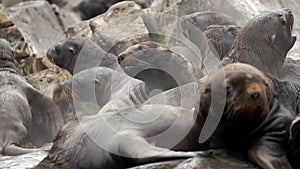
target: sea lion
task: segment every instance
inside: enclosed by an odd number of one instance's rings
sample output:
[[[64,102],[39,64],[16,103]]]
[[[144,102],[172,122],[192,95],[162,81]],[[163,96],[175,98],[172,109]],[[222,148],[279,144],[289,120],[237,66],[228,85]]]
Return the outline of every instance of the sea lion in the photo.
[[[146,87],[145,88],[145,83],[137,79],[130,77],[126,73],[117,71],[109,68],[103,67],[96,67],[94,68],[86,69],[76,74],[69,80],[62,85],[55,89],[53,99],[55,103],[59,106],[62,112],[65,117],[66,121],[82,116],[89,115],[93,115],[97,113],[107,103],[112,100],[115,104],[111,107],[124,107],[125,99],[127,104],[132,103],[131,105],[137,105],[142,103],[149,98],[150,93]],[[124,102],[120,103],[117,99],[121,98]],[[93,107],[90,105],[97,105]]]
[[[279,74],[280,79],[281,79],[292,82],[296,83],[300,83],[300,73],[299,75],[300,69],[300,60],[296,60],[292,58],[286,58],[283,65],[282,70],[280,72],[280,76]]]
[[[189,24],[192,24],[202,31],[202,32],[206,30],[205,29],[211,25],[237,25],[237,24],[233,18],[224,14],[213,12],[196,12],[194,13],[182,16],[181,17],[180,28],[184,34],[188,37],[196,36],[190,33],[193,33],[191,32],[190,31],[191,25]]]
[[[19,147],[24,141],[32,143],[36,146],[42,146],[47,142],[51,142],[57,132],[64,123],[60,112],[58,108],[51,99],[47,98],[25,81],[25,79],[17,74],[15,69],[14,52],[8,42],[4,39],[0,39],[0,106],[0,117],[1,121],[0,128],[0,153],[4,155],[18,155],[38,150]]]
[[[123,168],[143,164],[151,162],[191,157],[198,155],[206,155],[205,151],[200,151],[220,147],[239,148],[248,152],[250,160],[259,166],[264,169],[274,169],[279,167],[289,169],[291,168],[286,158],[285,149],[287,132],[287,126],[292,120],[292,114],[282,106],[278,102],[263,73],[252,66],[244,64],[239,63],[227,65],[224,69],[226,76],[225,80],[219,78],[223,71],[216,72],[212,79],[206,78],[204,83],[201,87],[199,111],[169,105],[147,104],[135,107],[127,107],[118,111],[113,111],[101,112],[94,116],[84,117],[80,120],[71,122],[64,126],[55,139],[54,144],[48,155],[35,169],[50,168]],[[210,100],[212,92],[210,87],[212,82],[216,82],[223,88],[219,91],[225,90],[226,96],[225,110],[217,129],[209,140],[201,145],[198,141],[198,138],[209,110]],[[170,137],[185,133],[178,143],[169,149],[165,147],[177,137]],[[159,118],[148,123],[136,123],[131,120],[145,120],[159,115]],[[165,138],[159,138],[167,130],[172,133]],[[216,113],[214,107],[211,107],[212,113]],[[183,152],[185,151],[199,151],[201,152]]]
[[[219,58],[221,59],[229,52],[234,41],[241,28],[242,27],[240,27],[236,25],[212,25],[208,27],[207,27],[205,31],[203,32],[206,37],[211,44],[212,44],[214,48],[218,53]]]
[[[266,73],[272,74],[278,77],[281,70],[288,51],[291,49],[295,42],[297,36],[292,36],[292,32],[294,20],[294,18],[291,10],[284,8],[285,9],[276,10],[263,13],[257,16],[250,20],[246,26],[242,28],[242,29],[236,38],[228,55],[222,59],[222,64],[225,65],[236,62],[246,63],[254,66]]]
[[[78,36],[76,37],[66,38],[58,42],[53,46],[47,50],[47,57],[51,60],[55,62],[59,67],[66,69],[72,74],[76,73],[85,69],[97,66],[103,66],[113,68],[117,68],[117,60],[116,56],[106,52],[102,49],[95,43],[87,38]]]
[[[183,56],[173,52],[166,46],[152,41],[147,41],[135,45],[128,48],[123,52],[118,55],[118,61],[120,65],[128,75],[144,81],[151,92],[154,89],[167,90],[193,81],[201,77],[200,72],[196,67]]]
[[[86,20],[90,19],[107,11],[107,10],[112,4],[122,1],[120,0],[114,0],[110,1],[106,0],[87,0],[83,1],[73,8],[73,10],[79,12],[82,20]]]
[[[293,121],[289,129],[290,145],[288,152],[288,158],[293,168],[299,168],[300,166],[299,158],[300,152],[300,118],[299,113],[298,115]],[[298,97],[298,105],[300,102],[300,97]]]

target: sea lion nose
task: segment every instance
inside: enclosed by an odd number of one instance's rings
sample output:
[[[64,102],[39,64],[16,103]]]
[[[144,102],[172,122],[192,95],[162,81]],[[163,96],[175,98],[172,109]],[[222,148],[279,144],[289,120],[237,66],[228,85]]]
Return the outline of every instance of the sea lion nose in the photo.
[[[258,84],[254,83],[252,84],[250,84],[247,88],[247,93],[254,99],[258,99],[262,90],[261,89],[261,88]]]
[[[260,92],[258,91],[251,91],[253,92],[249,93],[250,95],[253,99],[257,99],[260,95]]]

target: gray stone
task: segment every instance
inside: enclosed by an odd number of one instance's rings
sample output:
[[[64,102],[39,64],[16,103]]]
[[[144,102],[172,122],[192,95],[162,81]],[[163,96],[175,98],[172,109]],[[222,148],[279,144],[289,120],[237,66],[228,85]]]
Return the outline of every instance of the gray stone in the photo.
[[[53,11],[51,6],[48,2],[44,1],[28,1],[26,2],[20,3],[15,6],[8,8],[8,12],[12,20],[19,30],[23,36],[28,45],[29,50],[34,54],[36,54],[45,50],[50,46],[51,46],[56,42],[64,37],[64,33],[62,27],[58,22],[57,18]]]
[[[138,15],[132,15],[134,16],[127,17],[123,17],[116,21],[111,22],[106,25],[101,26],[101,28],[97,29],[92,38],[96,43],[106,51],[110,52],[116,55],[123,51],[130,46],[131,46],[140,42],[146,41],[149,40],[148,30],[145,25],[142,18]]]

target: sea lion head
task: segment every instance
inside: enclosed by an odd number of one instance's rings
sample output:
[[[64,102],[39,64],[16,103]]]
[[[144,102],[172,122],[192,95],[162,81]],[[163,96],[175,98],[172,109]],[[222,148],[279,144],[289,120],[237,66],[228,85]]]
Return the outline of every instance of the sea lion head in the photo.
[[[150,52],[149,50],[153,49],[164,50],[168,50],[168,47],[162,44],[160,44],[156,42],[150,41],[145,41],[147,42],[144,42],[128,47],[125,51],[121,52],[118,56],[118,63],[121,64],[121,62],[129,56],[134,54],[137,55],[139,51],[143,53],[144,54],[146,54]]]
[[[68,38],[60,41],[58,42],[52,47],[48,49],[46,54],[48,58],[60,67],[67,69],[69,72],[73,72],[74,67],[78,56],[82,48],[87,40],[87,38],[81,37],[71,37],[73,38]]]
[[[195,76],[194,72],[195,68],[185,57],[174,52],[164,45],[151,41],[147,41],[135,45],[128,48],[123,52],[118,55],[118,61],[120,65],[129,76],[145,81],[149,88],[149,90],[154,89],[160,89],[164,90],[179,86],[180,85],[185,84],[194,80]],[[148,84],[152,84],[149,87]]]
[[[0,38],[0,69],[11,69],[16,70],[16,66],[15,64],[16,62],[14,58],[14,52],[9,42],[5,39]]]
[[[257,24],[261,25],[261,27],[263,27],[265,31],[263,31],[263,33],[267,33],[270,37],[269,38],[271,46],[277,49],[278,48],[282,50],[285,54],[291,49],[294,44],[296,40],[296,36],[292,36],[292,33],[294,21],[294,17],[291,10],[284,8],[284,9],[268,12],[257,17],[256,25]]]
[[[228,52],[229,52],[232,45],[239,32],[241,29],[242,28],[236,25],[212,25],[208,27],[207,27],[205,31],[203,32],[208,39],[212,44],[218,53],[221,60]]]
[[[222,74],[222,70],[220,70],[214,74],[211,78],[207,78],[205,84],[201,87],[200,98],[200,114],[205,120],[209,113],[214,113],[214,108],[211,103],[212,93],[216,98],[219,91],[213,92],[211,88],[212,82],[217,83],[221,83],[226,94],[225,108],[220,122],[216,130],[213,135],[223,140],[235,138],[238,136],[243,136],[256,128],[265,118],[268,114],[269,110],[268,81],[264,74],[254,67],[246,64],[238,63],[231,64],[224,67],[225,79],[224,78],[220,80],[220,74]]]
[[[225,65],[237,62],[246,63],[254,66],[265,73],[272,74],[278,77],[282,68],[288,52],[292,47],[296,40],[296,36],[293,36],[292,33],[294,18],[292,13],[288,8],[278,10],[265,12],[255,17],[248,22],[246,26],[242,28],[235,40],[233,44],[229,53],[222,60],[222,64]]]

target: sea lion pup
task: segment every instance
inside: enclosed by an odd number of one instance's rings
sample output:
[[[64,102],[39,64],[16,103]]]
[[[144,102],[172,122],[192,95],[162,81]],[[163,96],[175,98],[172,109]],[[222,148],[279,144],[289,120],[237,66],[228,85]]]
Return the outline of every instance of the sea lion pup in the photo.
[[[246,63],[254,66],[266,73],[270,73],[278,77],[282,67],[288,51],[291,49],[295,42],[296,37],[291,34],[293,26],[294,18],[291,10],[285,8],[285,9],[278,10],[266,12],[257,16],[250,20],[246,26],[242,28],[236,39],[233,44],[231,50],[226,57],[223,57],[222,64],[225,65],[236,62]]]
[[[164,45],[151,41],[147,41],[135,45],[128,48],[123,52],[118,55],[118,61],[120,65],[128,75],[144,81],[151,92],[154,89],[167,90],[187,83],[192,82],[201,77],[200,72],[196,67],[183,56],[172,52],[169,48]]]
[[[218,77],[223,71],[219,71],[213,76],[211,81],[207,78],[206,83],[201,87],[199,112],[181,107],[153,104],[125,108],[118,111],[110,111],[98,113],[97,115],[85,117],[78,121],[73,121],[64,126],[55,139],[54,144],[48,155],[35,169],[50,168],[123,168],[152,162],[159,161],[191,157],[205,152],[181,152],[184,151],[197,151],[220,147],[237,148],[248,151],[250,159],[260,167],[266,169],[272,169],[280,167],[291,169],[285,154],[285,141],[287,125],[292,121],[292,117],[287,110],[278,103],[267,83],[268,82],[264,75],[257,69],[249,65],[239,63],[226,66],[225,71],[226,76],[225,80]],[[201,144],[197,141],[209,110],[211,97],[211,82],[215,82],[222,86],[227,94],[225,107],[221,122],[216,130],[208,141]],[[159,115],[158,119],[147,121],[150,123],[138,123],[142,120],[148,120],[158,116]],[[174,146],[170,146],[168,150],[169,143],[174,143]],[[177,136],[183,136],[176,142]],[[212,113],[214,113],[214,107],[211,107]],[[165,131],[169,135],[164,135]]]
[[[115,68],[117,67],[117,60],[116,56],[106,52],[102,49],[95,43],[89,39],[84,37],[77,36],[77,37],[66,38],[58,42],[53,46],[47,50],[47,57],[57,65],[62,68],[66,69],[72,74],[76,73],[85,69],[98,66],[102,66],[106,67]]]
[[[212,25],[208,27],[207,27],[205,31],[203,32],[205,36],[206,36],[208,40],[213,46],[218,53],[219,58],[221,59],[230,51],[231,47],[239,32],[241,28],[242,27],[240,27],[236,25]]]
[[[29,149],[20,147],[23,141],[32,143],[36,146],[42,146],[47,142],[51,142],[57,132],[64,123],[59,110],[53,101],[43,95],[26,82],[24,78],[18,75],[15,70],[14,53],[9,43],[4,39],[0,39],[0,106],[0,121],[1,119],[0,128],[0,153],[4,155],[18,155],[38,150],[36,149]]]

